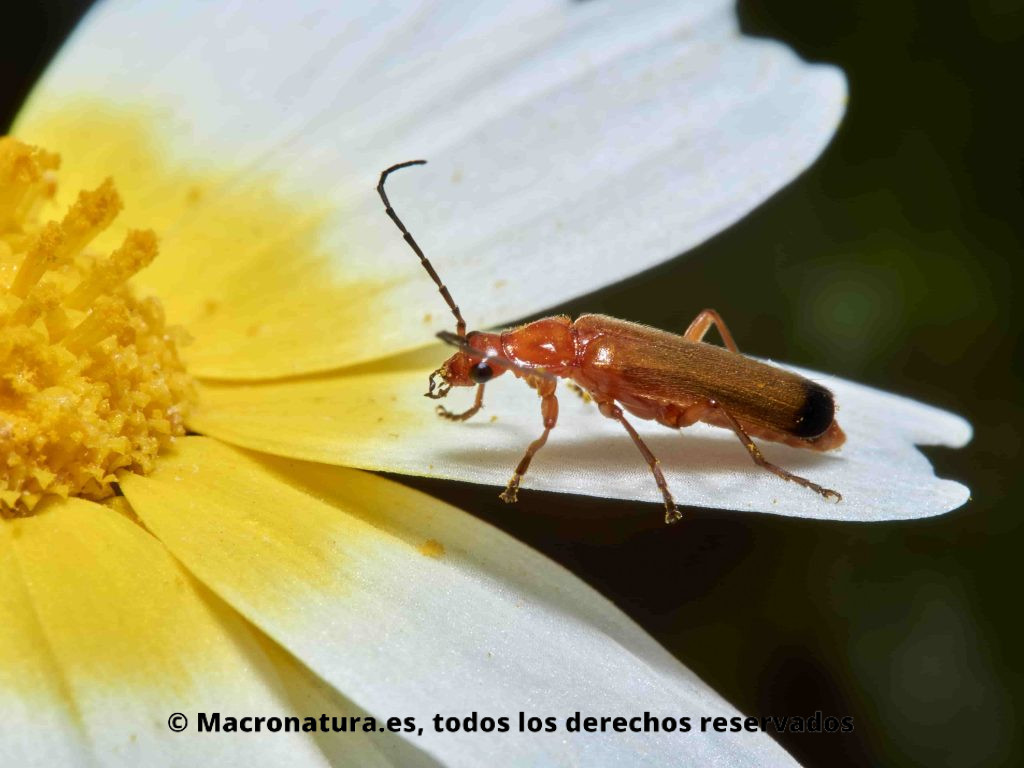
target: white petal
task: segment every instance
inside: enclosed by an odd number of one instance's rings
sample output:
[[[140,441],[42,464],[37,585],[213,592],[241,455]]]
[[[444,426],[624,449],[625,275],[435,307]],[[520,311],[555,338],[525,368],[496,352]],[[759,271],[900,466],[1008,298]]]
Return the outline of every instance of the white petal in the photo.
[[[409,742],[390,732],[367,733],[358,729],[341,733],[319,732],[312,734],[333,768],[351,767],[356,768],[413,768],[417,766],[438,766],[437,762]],[[263,648],[276,667],[287,690],[295,712],[303,716],[318,718],[323,714],[340,718],[365,718],[370,714],[357,706],[314,674],[306,667],[274,642],[264,637]]]
[[[566,571],[498,531],[457,510],[393,482],[360,472],[246,454],[205,438],[187,438],[149,477],[125,476],[124,490],[143,520],[193,573],[345,696],[377,717],[413,717],[423,732],[402,736],[446,765],[480,766],[496,759],[508,765],[793,765],[792,759],[765,734],[700,732],[700,716],[737,717],[738,713],[605,600]],[[518,733],[518,712],[561,720],[572,715],[690,717],[694,727],[687,733],[566,733]],[[472,714],[510,717],[509,733],[434,733],[433,715],[465,717]]]
[[[734,222],[806,167],[819,153],[841,117],[845,91],[842,75],[833,68],[806,65],[780,44],[740,37],[730,3],[661,1],[412,3],[174,4],[109,0],[91,14],[37,89],[16,128],[29,139],[51,112],[80,97],[145,106],[157,125],[161,160],[182,171],[223,171],[231,181],[206,193],[191,216],[273,173],[276,193],[329,214],[317,237],[329,264],[320,281],[348,286],[363,300],[355,317],[340,318],[330,334],[312,328],[323,307],[267,318],[271,300],[234,301],[237,337],[207,346],[198,332],[192,369],[210,376],[252,378],[336,367],[418,346],[451,320],[435,289],[382,211],[374,187],[383,166],[425,155],[433,164],[394,177],[391,199],[434,261],[471,325],[481,327],[533,313],[671,258]],[[165,294],[179,321],[196,319],[211,298],[244,297],[269,284],[238,252],[199,253],[193,269],[151,267],[146,287]],[[181,173],[169,173],[140,199],[129,196],[130,208],[144,220],[146,209],[180,197]],[[280,332],[282,371],[261,370],[247,359],[248,348],[273,345]],[[187,248],[198,225],[169,223],[163,230],[165,251]],[[307,326],[328,354],[294,348],[294,325]],[[108,156],[112,174],[125,151],[96,139],[89,151]],[[288,242],[288,226],[266,223]],[[244,333],[259,324],[260,338]]]
[[[543,431],[536,392],[507,375],[488,384],[483,412],[469,422],[453,423],[436,418],[432,404],[422,398],[430,366],[412,371],[375,368],[365,372],[268,384],[208,386],[202,391],[201,408],[190,421],[194,429],[240,445],[280,455],[351,466],[504,486],[530,441]],[[768,461],[843,494],[838,504],[756,467],[732,432],[699,424],[679,432],[628,416],[660,462],[678,504],[852,521],[923,518],[953,510],[967,501],[969,489],[954,481],[939,479],[915,445],[963,446],[971,437],[971,426],[958,416],[891,394],[818,373],[800,371],[833,390],[838,406],[837,419],[849,438],[839,450],[822,454],[758,440]],[[522,487],[660,503],[661,496],[642,457],[621,427],[562,387],[557,427],[530,466]],[[471,390],[454,391],[444,403],[457,412],[472,403]],[[637,505],[637,513],[660,514],[657,508]],[[437,347],[434,366],[449,353]],[[426,351],[395,365],[427,358]]]

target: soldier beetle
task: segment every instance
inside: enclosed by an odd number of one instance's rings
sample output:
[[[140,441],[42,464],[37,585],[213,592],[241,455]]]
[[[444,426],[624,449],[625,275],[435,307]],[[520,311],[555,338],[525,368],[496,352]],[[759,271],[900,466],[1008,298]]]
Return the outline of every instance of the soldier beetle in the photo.
[[[443,331],[436,335],[459,350],[430,375],[425,396],[436,400],[446,397],[453,387],[476,386],[475,401],[467,411],[455,413],[438,404],[437,414],[452,421],[466,421],[482,408],[485,383],[509,371],[535,389],[540,397],[543,432],[527,448],[500,498],[508,503],[516,502],[519,485],[535,454],[544,446],[558,418],[557,378],[566,378],[594,401],[602,415],[621,424],[643,456],[664,499],[666,523],[673,523],[681,517],[660,467],[660,463],[624,415],[624,410],[641,419],[652,419],[671,428],[687,427],[699,421],[733,431],[758,466],[828,498],[842,499],[840,494],[768,462],[750,436],[816,451],[830,451],[842,445],[846,438],[835,419],[835,401],[829,389],[796,374],[741,355],[719,313],[705,308],[681,336],[647,326],[601,315],[582,315],[574,321],[564,315],[544,318],[515,328],[493,332],[467,331],[461,312],[431,264],[392,207],[384,190],[387,177],[395,171],[427,162],[416,160],[396,164],[382,171],[377,189],[388,214],[437,286],[456,321],[455,333]],[[702,342],[711,325],[717,327],[725,347]]]

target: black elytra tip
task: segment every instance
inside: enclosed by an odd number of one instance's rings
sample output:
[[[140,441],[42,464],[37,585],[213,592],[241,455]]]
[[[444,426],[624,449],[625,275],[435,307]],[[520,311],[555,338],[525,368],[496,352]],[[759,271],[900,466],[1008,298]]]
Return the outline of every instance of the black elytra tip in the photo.
[[[833,423],[835,412],[834,398],[831,392],[819,384],[812,382],[806,382],[804,403],[797,412],[793,434],[803,439],[813,439],[824,433]]]

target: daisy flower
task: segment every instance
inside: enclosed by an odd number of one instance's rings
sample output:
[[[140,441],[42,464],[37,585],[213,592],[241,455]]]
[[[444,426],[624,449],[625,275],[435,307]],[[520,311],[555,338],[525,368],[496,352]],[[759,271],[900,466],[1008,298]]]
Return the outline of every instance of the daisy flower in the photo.
[[[0,342],[5,482],[1,502],[0,699],[5,722],[0,751],[8,764],[478,765],[499,751],[510,764],[794,764],[765,733],[701,731],[700,717],[740,715],[615,608],[561,568],[461,511],[360,469],[378,469],[501,484],[538,424],[514,416],[537,407],[529,393],[494,387],[496,423],[459,429],[437,419],[418,394],[443,355],[432,334],[450,322],[435,292],[384,216],[373,189],[381,167],[416,155],[431,157],[429,171],[396,177],[390,193],[476,327],[486,327],[545,309],[676,255],[741,217],[813,160],[840,119],[844,88],[836,70],[805,65],[778,44],[742,39],[725,3],[524,3],[218,4],[107,0],[91,12],[38,86],[0,150]],[[935,477],[914,443],[964,442],[970,429],[954,415],[815,374],[834,389],[848,419],[849,446],[840,457],[815,457],[809,475],[845,493],[840,507],[758,475],[714,432],[699,432],[696,447],[660,452],[681,503],[867,520],[940,513],[963,503],[966,489]],[[524,484],[556,490],[655,500],[656,494],[626,437],[613,429],[595,453],[579,451],[610,426],[568,402],[557,435]],[[564,721],[574,714],[690,718],[691,730],[568,732]],[[331,717],[329,731],[276,729],[286,717]],[[199,732],[214,715],[250,719],[248,731]],[[467,730],[473,716],[510,719],[507,733]],[[519,729],[520,715],[558,721],[557,731]]]

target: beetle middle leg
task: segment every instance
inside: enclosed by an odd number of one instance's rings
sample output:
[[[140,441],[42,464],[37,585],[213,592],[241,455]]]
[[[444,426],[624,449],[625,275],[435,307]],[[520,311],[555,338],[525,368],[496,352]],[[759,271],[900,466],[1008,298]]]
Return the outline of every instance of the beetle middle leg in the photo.
[[[715,408],[723,415],[738,438],[743,443],[754,462],[759,466],[771,472],[784,480],[792,481],[817,493],[826,498],[834,498],[839,502],[842,498],[841,494],[834,490],[823,487],[807,479],[789,472],[767,461],[752,439],[733,416],[719,405],[714,404]]]
[[[688,341],[701,342],[712,325],[717,328],[722,338],[725,347],[732,352],[739,353],[738,348],[730,332],[718,312],[712,309],[704,309],[697,316],[683,334],[683,338]]]
[[[602,415],[617,421],[624,427],[643,456],[647,463],[663,496],[665,509],[665,522],[669,524],[677,522],[682,517],[682,513],[675,504],[660,466],[660,462],[653,454],[633,427],[626,419],[620,407],[611,400],[597,400],[597,404]]]
[[[470,418],[478,412],[483,406],[483,400],[484,384],[479,384],[476,390],[476,394],[474,404],[467,410],[460,413],[451,411],[439,404],[436,408],[436,413],[441,417],[453,421],[464,421]]]
[[[574,382],[571,381],[566,382],[566,387],[571,391],[578,395],[584,403],[590,403],[593,399],[589,392],[588,392]]]
[[[544,430],[541,436],[529,444],[525,454],[516,469],[505,490],[498,497],[507,503],[517,502],[517,494],[521,480],[528,468],[534,455],[545,445],[549,434],[556,424],[558,415],[558,401],[555,395],[556,383],[555,379],[534,379],[527,382],[538,391],[542,399],[541,409],[544,425]]]

